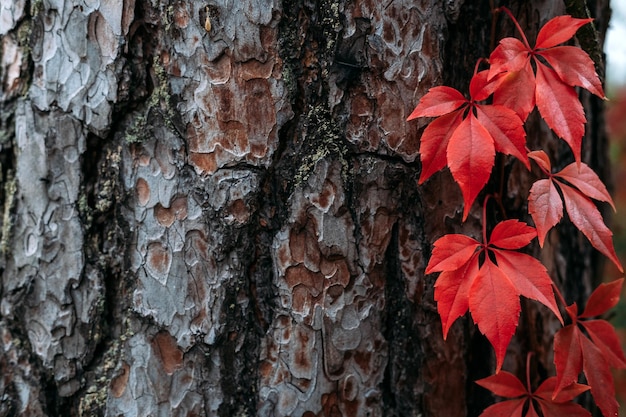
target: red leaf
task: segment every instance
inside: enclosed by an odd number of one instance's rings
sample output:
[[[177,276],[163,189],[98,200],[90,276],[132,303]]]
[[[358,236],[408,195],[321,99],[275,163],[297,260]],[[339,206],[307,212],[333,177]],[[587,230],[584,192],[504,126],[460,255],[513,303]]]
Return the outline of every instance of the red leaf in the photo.
[[[583,366],[583,357],[579,337],[583,337],[575,324],[564,327],[555,334],[554,343],[554,362],[557,373],[557,383],[553,394],[553,398],[558,397],[560,391],[572,384],[577,382],[578,376],[582,370]]]
[[[489,59],[490,67],[488,79],[492,79],[498,74],[502,72],[508,72],[510,73],[520,71],[529,63],[530,53],[529,48],[519,40],[511,37],[507,37],[502,39],[490,55]]]
[[[520,304],[516,288],[506,275],[494,264],[487,258],[478,273],[470,289],[469,308],[473,319],[479,329],[487,338],[494,348],[496,357],[496,373],[500,371],[508,345],[517,327],[520,310]]]
[[[537,108],[548,125],[556,134],[567,142],[571,148],[574,154],[575,160],[580,164],[582,138],[584,134],[584,125],[586,121],[583,108],[573,87],[568,86],[561,81],[553,70],[545,66],[537,63],[536,86],[535,92]]]
[[[491,233],[489,244],[502,249],[519,249],[529,244],[537,235],[536,229],[523,222],[513,219],[509,220],[503,221],[496,225]]]
[[[434,173],[444,168],[447,164],[447,158],[446,154],[449,141],[450,138],[462,120],[462,111],[456,111],[451,113],[441,116],[430,123],[423,132],[420,142],[420,157],[422,164],[419,182],[420,185],[429,178]]]
[[[538,150],[536,151],[532,151],[528,153],[528,157],[532,159],[547,173],[551,173],[551,163],[549,158],[547,154],[542,150]]]
[[[543,382],[537,389],[534,394],[540,398],[557,403],[561,403],[570,401],[584,392],[588,391],[590,387],[584,384],[574,383],[564,388],[556,398],[552,399],[557,383],[557,377],[550,377]]]
[[[469,92],[474,102],[479,102],[485,100],[496,91],[504,80],[507,73],[496,74],[493,78],[489,78],[489,70],[483,70],[475,74],[470,81]]]
[[[562,329],[555,335],[554,346],[554,360],[557,371],[557,385],[553,394],[553,398],[561,398],[569,385],[577,380],[578,376],[582,370],[591,389],[592,396],[605,417],[617,415],[617,405],[610,365],[618,367],[626,367],[626,362],[621,347],[614,330],[608,322],[602,320],[580,321],[582,316],[572,318],[574,323]],[[604,286],[595,290],[590,299],[590,312],[605,312],[607,308],[596,308],[602,295],[609,295],[609,304],[614,304],[611,295],[615,295],[616,290],[621,289],[621,282],[608,287]],[[577,312],[574,304],[568,307],[569,316],[574,316]],[[583,334],[577,324],[581,324],[591,336],[592,340]]]
[[[460,186],[464,200],[464,207],[463,220],[466,219],[472,204],[488,180],[494,163],[495,149],[492,137],[471,112],[469,116],[462,122],[452,135],[447,150],[447,159],[450,170],[455,180]]]
[[[594,203],[578,191],[566,185],[561,185],[561,189],[565,203],[566,210],[571,221],[589,240],[594,247],[615,263],[620,272],[624,272],[621,264],[614,250],[612,239],[612,233],[604,223],[601,215]]]
[[[612,308],[616,306],[619,301],[620,296],[624,279],[623,278],[607,283],[602,283],[593,291],[588,300],[585,308],[583,312],[579,317],[582,318],[588,318],[600,316]]]
[[[479,260],[481,253],[487,246],[467,236],[455,234],[444,236],[436,241],[431,258],[426,269],[427,273],[442,272],[435,283],[435,296],[445,338],[453,322],[469,310],[474,321],[493,346],[496,353],[497,370],[500,369],[508,344],[516,329],[520,310],[519,295],[539,301],[550,308],[563,323],[554,295],[552,281],[541,263],[533,257],[506,249],[518,249],[528,244],[536,235],[534,228],[516,220],[508,220],[497,224],[492,233],[489,247],[497,263],[493,263],[489,254],[485,254],[483,265],[479,268]]]
[[[543,247],[544,241],[548,231],[560,221],[563,215],[563,205],[559,194],[551,179],[543,179],[535,182],[531,188],[529,198],[529,211],[535,224],[538,236],[540,246]]]
[[[466,99],[458,90],[445,86],[438,86],[430,89],[420,100],[419,104],[409,116],[406,120],[411,120],[420,117],[435,117],[444,115],[458,109],[458,108],[467,103]]]
[[[435,272],[448,271],[459,269],[471,259],[475,253],[477,248],[482,245],[474,239],[464,235],[458,234],[448,234],[438,239],[434,244],[434,248],[425,272],[428,274]]]
[[[545,268],[538,260],[528,255],[518,252],[494,250],[499,269],[509,278],[516,288],[517,293],[527,298],[535,300],[541,303],[550,309],[557,317],[562,324],[563,322],[554,294],[552,281]]]
[[[621,344],[613,326],[605,320],[590,320],[580,322],[591,338],[593,342],[599,349],[607,360],[610,366],[614,368],[621,369],[626,368],[626,359],[622,350]]]
[[[494,93],[493,104],[505,106],[516,112],[522,121],[525,121],[530,113],[535,108],[535,76],[529,61],[521,70],[515,72],[506,72],[498,87]]]
[[[574,303],[570,305],[565,307],[565,309],[573,323],[576,324],[578,319],[578,307],[576,303]]]
[[[574,417],[591,417],[591,413],[583,408],[579,405],[570,401],[574,398],[591,388],[586,385],[575,383],[568,386],[562,390],[557,398],[552,399],[553,392],[556,387],[556,377],[550,377],[540,385],[534,394],[545,417],[559,417],[563,416]]]
[[[573,37],[579,28],[594,20],[592,19],[581,19],[573,18],[567,14],[563,16],[557,16],[546,23],[540,30],[537,37],[535,48],[534,50],[552,47],[567,41]]]
[[[491,405],[481,413],[479,417],[523,417],[522,413],[524,406],[526,402],[526,399],[520,399],[518,400],[513,400],[505,401]],[[532,416],[526,416],[529,417],[534,417]]]
[[[593,62],[589,56],[581,48],[572,46],[560,46],[545,50],[539,53],[548,62],[558,75],[563,82],[571,86],[579,86],[584,88],[601,98],[605,98],[604,92]]]
[[[526,387],[522,383],[516,376],[506,371],[502,371],[494,375],[475,381],[479,385],[491,391],[495,394],[501,397],[514,398],[526,395],[528,394]]]
[[[478,121],[485,127],[492,137],[494,141],[496,151],[513,156],[523,162],[529,170],[530,166],[526,151],[526,135],[522,121],[514,111],[506,107],[497,105],[486,105],[484,106],[476,106],[477,116]]]
[[[443,336],[445,341],[450,327],[457,319],[465,314],[469,307],[469,290],[479,270],[478,263],[478,256],[474,255],[464,266],[453,271],[445,271],[440,274],[435,284],[434,298],[437,303],[437,307],[442,323]]]
[[[601,201],[605,201],[613,205],[612,200],[606,189],[595,173],[585,164],[581,163],[579,168],[576,164],[571,164],[552,176],[558,179],[563,180],[575,186],[580,187],[581,191],[577,190],[566,183],[559,184],[565,203],[565,207],[572,222],[590,241],[594,247],[614,262],[622,273],[623,269],[614,249],[612,239],[612,233],[604,223],[601,214],[595,205],[584,193]],[[537,230],[540,246],[543,246],[546,233],[562,219],[563,209],[560,197],[554,183],[550,178],[536,181],[531,188],[529,198],[529,211],[535,223]],[[550,163],[545,153],[530,152],[529,157],[537,162],[549,173]]]
[[[591,413],[583,408],[578,404],[571,402],[561,403],[545,401],[538,401],[540,407],[542,411],[544,417],[561,417],[565,416],[570,417],[591,417]]]
[[[559,16],[549,21],[539,32],[535,49],[514,38],[504,38],[490,55],[489,80],[502,73],[508,73],[494,94],[494,104],[505,105],[513,110],[525,121],[535,102],[549,127],[568,143],[572,149],[577,163],[580,163],[580,151],[585,121],[583,109],[572,86],[579,85],[603,97],[603,93],[592,62],[580,48],[574,54],[567,54],[569,47],[555,48],[558,44],[569,40],[581,26],[592,20],[586,19],[576,19],[569,16]],[[537,75],[534,75],[530,60],[531,56],[535,63]],[[548,67],[539,57],[543,57],[552,67]]]
[[[529,402],[529,408],[525,417],[540,417],[536,410],[534,405],[533,402]]]
[[[579,167],[577,164],[572,163],[559,172],[555,174],[555,177],[568,181],[572,185],[579,189],[582,193],[589,197],[599,201],[608,202],[615,211],[615,206],[611,197],[603,182],[600,179],[596,173],[587,165],[582,162]]]
[[[580,340],[582,352],[584,358],[583,363],[584,372],[593,397],[596,404],[600,409],[604,417],[617,416],[619,406],[615,398],[615,391],[613,378],[608,365],[603,356],[601,351],[588,339],[581,335]]]
[[[549,378],[542,383],[534,393],[530,394],[520,381],[513,374],[503,371],[495,375],[476,381],[477,384],[491,391],[498,396],[517,399],[503,401],[486,409],[481,416],[506,417],[513,415],[520,415],[524,406],[528,402],[528,408],[524,417],[538,417],[533,401],[527,401],[531,398],[538,404],[542,411],[543,417],[560,417],[564,416],[583,417],[591,417],[590,413],[571,401],[575,397],[588,390],[588,386],[575,383],[565,388],[557,399],[552,399],[553,393],[556,386],[556,377]]]

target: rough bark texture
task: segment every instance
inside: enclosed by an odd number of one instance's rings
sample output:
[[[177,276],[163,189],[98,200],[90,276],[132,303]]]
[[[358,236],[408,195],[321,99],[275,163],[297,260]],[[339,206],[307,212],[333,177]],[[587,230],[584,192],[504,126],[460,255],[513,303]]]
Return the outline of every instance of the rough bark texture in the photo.
[[[423,276],[433,240],[446,233],[480,234],[480,214],[476,206],[467,222],[461,225],[462,201],[457,187],[445,171],[418,189],[417,149],[425,121],[407,124],[406,117],[427,89],[445,82],[464,91],[477,59],[489,54],[491,21],[489,2],[389,0],[210,0],[0,0],[0,159],[3,187],[2,201],[0,315],[0,416],[104,415],[109,416],[475,416],[494,399],[472,382],[493,372],[492,349],[465,318],[455,325],[444,343],[433,297],[434,276]],[[571,301],[584,298],[591,288],[598,258],[574,228],[552,234],[540,256]],[[505,366],[517,370],[529,349],[537,350],[542,373],[551,368],[550,335],[556,324],[546,311],[530,302]],[[504,193],[506,207],[514,215],[526,216],[525,200],[532,177],[517,164],[501,160],[490,187]],[[594,167],[607,166],[601,103],[584,96],[589,121],[584,158]],[[541,24],[565,10],[565,4],[537,0],[508,4],[532,38]],[[529,122],[531,147],[556,143],[536,117]],[[587,2],[602,36],[607,23],[606,2]],[[514,34],[510,21],[500,18],[496,26],[496,37]],[[565,163],[565,148],[549,145],[554,157]]]

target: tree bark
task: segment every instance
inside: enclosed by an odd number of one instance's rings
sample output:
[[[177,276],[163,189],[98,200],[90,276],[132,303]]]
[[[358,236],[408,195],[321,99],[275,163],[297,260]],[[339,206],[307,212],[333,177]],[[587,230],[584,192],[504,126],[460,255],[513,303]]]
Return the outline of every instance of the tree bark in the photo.
[[[477,59],[488,56],[494,40],[515,34],[511,21],[499,16],[493,27],[489,1],[329,0],[174,0],[0,0],[1,74],[0,160],[4,191],[2,195],[0,318],[0,416],[460,416],[476,416],[495,399],[472,382],[493,372],[492,349],[466,317],[455,324],[444,342],[433,296],[434,276],[423,275],[434,240],[449,232],[480,236],[482,218],[478,203],[463,224],[461,193],[446,170],[419,187],[419,138],[427,121],[404,122],[427,89],[444,83],[465,91]],[[575,229],[566,225],[550,235],[543,250],[534,249],[570,302],[584,300],[595,282],[601,259]],[[525,301],[525,311],[504,367],[516,372],[530,350],[535,351],[540,372],[552,373],[551,337],[558,324],[544,308]],[[526,197],[534,176],[517,163],[500,158],[489,188],[502,193],[508,213],[527,219]],[[608,179],[602,102],[583,94],[588,120],[583,159]],[[533,40],[541,24],[566,10],[565,4],[535,0],[506,2]],[[595,16],[598,32],[580,42],[586,48],[600,48],[608,20],[607,1],[568,2],[569,13]],[[535,114],[528,122],[530,147],[545,146],[562,167],[571,157]]]

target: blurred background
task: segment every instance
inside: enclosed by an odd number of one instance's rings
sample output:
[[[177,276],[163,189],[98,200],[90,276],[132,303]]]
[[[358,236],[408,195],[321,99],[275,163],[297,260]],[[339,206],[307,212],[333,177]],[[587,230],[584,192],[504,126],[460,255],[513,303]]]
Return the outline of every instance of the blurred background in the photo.
[[[613,215],[611,227],[614,233],[614,242],[616,251],[623,265],[626,265],[626,0],[611,0],[612,14],[605,44],[606,62],[606,94],[609,98],[606,122],[610,140],[610,155],[612,163],[613,183],[613,195],[617,210]],[[615,312],[613,323],[616,327],[624,348],[626,351],[626,289],[622,294],[621,302]],[[615,371],[617,396],[621,405],[620,412],[620,417],[626,417],[626,370]],[[623,277],[612,263],[606,262],[605,280],[609,281]]]

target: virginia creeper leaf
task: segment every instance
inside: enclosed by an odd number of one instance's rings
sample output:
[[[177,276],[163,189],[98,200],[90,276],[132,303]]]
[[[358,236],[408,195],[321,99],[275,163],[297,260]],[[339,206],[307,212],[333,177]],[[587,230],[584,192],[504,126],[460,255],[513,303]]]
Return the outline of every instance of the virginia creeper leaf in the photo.
[[[577,396],[590,389],[590,387],[583,384],[574,383],[563,389],[557,398],[552,399],[552,395],[556,386],[556,377],[550,377],[543,382],[537,389],[534,394],[542,411],[544,417],[557,417],[561,416],[576,417],[591,417],[591,413],[583,408],[578,404],[570,402]]]
[[[589,339],[582,335],[580,337],[583,358],[583,368],[588,384],[591,388],[591,393],[597,406],[601,411],[604,417],[617,416],[619,406],[615,398],[615,391],[613,378],[608,365],[601,352]]]
[[[500,85],[504,80],[505,73],[498,74],[492,79],[489,78],[489,70],[484,70],[475,74],[471,79],[469,89],[472,100],[476,102],[485,100],[497,90]]]
[[[557,378],[553,376],[547,379],[539,386],[535,392],[535,395],[540,398],[558,403],[562,403],[573,400],[574,398],[590,389],[588,385],[576,383],[571,384],[563,389],[556,398],[552,399],[557,383]]]
[[[594,247],[610,259],[618,268],[620,272],[624,272],[623,268],[615,252],[612,240],[612,233],[604,223],[601,214],[592,201],[587,198],[579,191],[567,186],[563,185],[561,189],[565,203],[565,207],[569,217],[572,222],[589,240]]]
[[[481,413],[480,417],[524,417],[522,413],[526,400],[524,399],[519,399],[515,400],[503,401],[490,406]],[[534,416],[526,416],[529,417],[536,417]]]
[[[546,60],[555,71],[563,82],[571,86],[579,86],[586,89],[601,98],[605,98],[601,83],[595,69],[594,64],[590,57],[580,48],[571,46],[561,46],[541,51],[540,55]]]
[[[557,397],[560,391],[571,384],[576,383],[583,366],[583,358],[581,344],[579,338],[581,336],[576,324],[571,324],[561,329],[555,334],[554,343],[554,362],[557,373],[557,382],[555,390],[553,394],[553,398]]]
[[[527,46],[518,39],[510,37],[507,37],[500,40],[498,46],[491,52],[489,60],[490,64],[489,75],[489,79],[493,78],[498,74],[502,72],[514,73],[523,69],[529,62],[530,56],[530,52]]]
[[[531,103],[536,103],[540,113],[551,129],[568,143],[572,149],[577,163],[580,163],[581,144],[584,131],[585,118],[583,110],[573,86],[581,86],[602,97],[604,95],[592,61],[583,50],[576,48],[576,52],[568,53],[572,47],[557,47],[558,43],[569,41],[580,27],[590,22],[590,19],[576,19],[569,16],[560,16],[548,21],[540,31],[534,48],[514,38],[504,38],[490,55],[489,80],[502,72],[514,74],[508,82],[504,80],[494,94],[494,104],[505,104],[517,112],[524,121],[532,109]],[[533,75],[531,60],[535,63],[536,75]],[[534,95],[534,100],[529,95]]]
[[[460,234],[445,235],[435,242],[432,254],[426,269],[426,273],[441,272],[435,284],[435,298],[442,323],[443,334],[445,338],[453,322],[469,310],[474,321],[493,346],[496,353],[497,370],[500,369],[509,342],[517,327],[520,309],[519,296],[524,296],[542,303],[552,310],[561,322],[563,321],[554,296],[552,282],[545,268],[539,261],[530,256],[509,249],[519,249],[529,244],[536,235],[535,229],[517,220],[507,220],[496,225],[486,246],[472,238]]]
[[[493,100],[493,105],[502,105],[516,112],[522,121],[526,121],[528,116],[535,106],[535,76],[529,61],[519,71],[513,72],[506,72],[503,79],[494,93]]]
[[[542,248],[548,231],[560,221],[563,215],[563,205],[559,194],[552,180],[548,179],[543,179],[535,182],[530,190],[530,194],[528,199],[529,203],[529,211],[535,223],[540,245]]]
[[[445,271],[440,274],[435,284],[434,298],[437,303],[437,307],[442,323],[442,328],[444,340],[446,339],[449,330],[454,321],[465,314],[469,307],[469,290],[479,270],[478,255],[476,254],[462,267],[453,271]]]
[[[580,320],[605,312],[616,304],[623,281],[623,279],[608,284],[604,284],[600,286],[593,292],[588,301],[588,305],[583,314],[577,317],[577,308],[575,304],[567,307],[567,311],[572,319],[573,323],[558,331],[554,340],[554,361],[557,372],[557,384],[552,397],[557,398],[565,391],[572,381],[576,381],[581,371],[584,373],[591,390],[593,398],[605,417],[617,415],[617,405],[610,367],[621,368],[626,368],[626,360],[614,329],[609,323],[603,320]],[[582,332],[581,328],[585,329],[589,337]],[[604,299],[607,305],[601,305]]]
[[[409,116],[406,120],[411,120],[420,117],[434,117],[441,116],[456,110],[467,102],[467,99],[457,90],[453,88],[445,86],[438,86],[430,89],[420,100],[419,104]]]
[[[556,383],[556,377],[551,377],[546,380],[532,393],[527,391],[527,389],[517,377],[505,371],[503,371],[495,375],[476,381],[477,384],[491,391],[498,396],[512,399],[503,401],[487,408],[480,417],[490,416],[495,417],[507,417],[514,415],[529,417],[538,417],[534,402],[538,404],[542,412],[543,417],[560,417],[564,416],[575,417],[591,417],[590,413],[577,404],[573,403],[572,399],[590,388],[586,385],[574,383],[564,389],[556,399],[552,398]],[[523,413],[525,406],[527,411]]]
[[[467,218],[471,207],[477,196],[489,179],[494,162],[495,154],[495,149],[492,137],[471,112],[469,116],[463,121],[451,136],[447,150],[447,160],[452,175],[461,188],[464,200],[463,221]]]
[[[564,416],[571,417],[591,417],[591,413],[583,408],[578,404],[572,402],[562,403],[543,401],[538,401],[539,405],[544,417],[560,417]]]
[[[584,194],[589,197],[599,201],[608,202],[615,211],[615,205],[607,189],[596,173],[587,165],[581,162],[580,167],[573,163],[567,166],[555,175],[558,178],[565,180],[577,188]]]
[[[624,280],[622,277],[621,279],[615,280],[609,283],[602,283],[594,290],[587,301],[586,307],[579,317],[582,318],[590,318],[599,316],[616,306],[619,301],[620,296]]]
[[[459,269],[471,259],[475,253],[477,248],[482,245],[478,241],[465,235],[457,234],[450,234],[443,236],[435,242],[431,257],[425,271],[427,274],[435,272],[448,271]]]
[[[499,222],[494,228],[489,239],[489,244],[504,249],[519,249],[529,244],[537,235],[536,229],[523,222],[513,219]]]
[[[537,64],[536,81],[536,88],[535,93],[537,108],[550,128],[560,137],[566,141],[572,150],[576,161],[580,163],[582,138],[584,134],[584,125],[586,121],[583,108],[573,87],[567,85],[561,82],[556,73],[551,69],[543,65]]]
[[[553,291],[552,281],[545,267],[536,259],[531,256],[519,252],[509,251],[493,250],[499,268],[511,281],[514,285],[518,294],[530,299],[535,300],[543,304],[551,310],[557,317],[562,324],[563,322]]]
[[[476,106],[476,107],[478,121],[485,127],[493,139],[496,151],[513,156],[522,161],[527,168],[530,169],[530,165],[525,148],[526,142],[526,134],[523,127],[523,123],[519,116],[512,110],[504,106],[494,105]]]
[[[529,211],[535,223],[537,229],[540,246],[542,246],[548,231],[559,222],[563,214],[563,207],[556,186],[561,190],[566,210],[571,221],[589,240],[594,247],[610,259],[623,272],[622,266],[615,252],[612,239],[612,233],[604,223],[602,216],[590,197],[601,201],[605,201],[614,206],[613,202],[606,188],[595,173],[585,163],[567,165],[563,170],[554,174],[549,172],[550,162],[545,153],[541,152],[530,152],[529,157],[537,162],[551,178],[536,181],[531,188],[529,198]]]
[[[567,14],[562,16],[557,16],[546,23],[539,31],[536,42],[535,49],[542,49],[552,47],[567,41],[575,35],[579,28],[594,20],[592,19],[583,19],[573,18]]]
[[[489,390],[495,394],[502,397],[513,398],[523,396],[528,393],[526,388],[522,382],[514,375],[507,371],[503,371],[498,373],[476,381],[477,384]]]
[[[589,320],[580,322],[587,332],[595,345],[599,348],[611,367],[618,369],[622,369],[626,368],[626,359],[621,347],[621,343],[613,326],[608,322],[604,320]]]
[[[487,257],[470,288],[469,307],[473,318],[480,331],[486,336],[495,350],[496,362],[496,373],[500,371],[508,345],[517,327],[521,308],[517,290],[508,277]]]
[[[547,154],[542,150],[538,150],[536,151],[532,151],[528,153],[528,157],[536,162],[545,172],[550,173],[551,171],[551,163],[549,158]]]
[[[576,303],[574,303],[570,305],[565,307],[565,309],[568,314],[573,322],[576,322],[578,318],[578,307]]]
[[[431,122],[425,129],[421,139],[419,151],[422,164],[419,182],[420,185],[436,172],[447,166],[447,147],[451,136],[462,121],[462,111],[456,111],[440,117]]]

